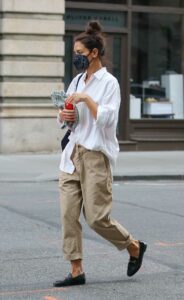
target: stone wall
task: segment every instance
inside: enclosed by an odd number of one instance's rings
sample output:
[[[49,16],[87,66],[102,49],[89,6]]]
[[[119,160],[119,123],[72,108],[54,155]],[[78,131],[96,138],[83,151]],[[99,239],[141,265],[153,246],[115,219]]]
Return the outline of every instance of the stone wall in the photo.
[[[6,153],[46,151],[55,151],[59,150],[59,141],[63,133],[57,128],[56,121],[57,110],[53,106],[51,102],[50,95],[53,90],[63,89],[64,65],[63,59],[64,55],[64,23],[63,19],[64,9],[64,0],[1,0],[0,9],[1,13],[0,26],[1,37],[0,38],[0,74],[1,78],[0,85],[0,153]]]

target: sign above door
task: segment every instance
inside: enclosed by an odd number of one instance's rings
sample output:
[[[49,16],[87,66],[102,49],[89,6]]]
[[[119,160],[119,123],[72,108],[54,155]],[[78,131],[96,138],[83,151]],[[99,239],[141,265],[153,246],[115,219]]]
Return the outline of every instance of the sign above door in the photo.
[[[82,25],[82,29],[85,24],[91,20],[99,20],[102,25],[104,29],[104,31],[109,32],[113,31],[112,32],[116,31],[120,32],[121,31],[127,27],[127,13],[123,11],[114,11],[88,10],[86,9],[82,10],[77,9],[73,9],[69,8],[71,9],[66,9],[65,17],[66,27],[72,27],[74,30],[74,26],[78,31]]]

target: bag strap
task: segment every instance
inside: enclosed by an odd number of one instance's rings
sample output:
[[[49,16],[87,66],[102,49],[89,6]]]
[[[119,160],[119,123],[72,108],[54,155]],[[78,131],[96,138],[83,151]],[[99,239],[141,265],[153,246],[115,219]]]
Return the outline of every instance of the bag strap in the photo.
[[[84,73],[81,73],[77,80],[75,91],[77,91],[78,85],[81,78],[83,74]]]

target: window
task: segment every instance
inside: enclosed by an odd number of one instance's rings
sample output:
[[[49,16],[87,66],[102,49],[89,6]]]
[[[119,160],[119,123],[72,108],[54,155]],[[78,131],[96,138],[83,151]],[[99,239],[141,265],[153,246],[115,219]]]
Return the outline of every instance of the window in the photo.
[[[182,57],[182,17],[179,15],[157,14],[133,13],[132,30],[131,81],[130,114],[130,118],[163,118],[184,119],[184,112],[183,101],[184,103],[183,90]]]
[[[184,0],[133,0],[133,4],[136,5],[154,6],[158,6],[173,7],[184,7]]]

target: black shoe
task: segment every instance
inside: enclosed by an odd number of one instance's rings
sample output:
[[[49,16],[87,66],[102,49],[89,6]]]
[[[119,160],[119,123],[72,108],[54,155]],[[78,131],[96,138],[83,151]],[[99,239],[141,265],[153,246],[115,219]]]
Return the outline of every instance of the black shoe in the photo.
[[[82,285],[86,283],[85,273],[83,273],[79,275],[76,277],[72,277],[72,276],[71,272],[64,280],[54,282],[53,285],[55,287],[62,287],[69,286],[78,285]]]
[[[128,265],[127,272],[127,276],[131,277],[132,276],[139,270],[142,264],[144,253],[146,251],[147,245],[144,243],[140,241],[139,240],[140,249],[139,256],[138,258],[130,256],[130,259]]]

